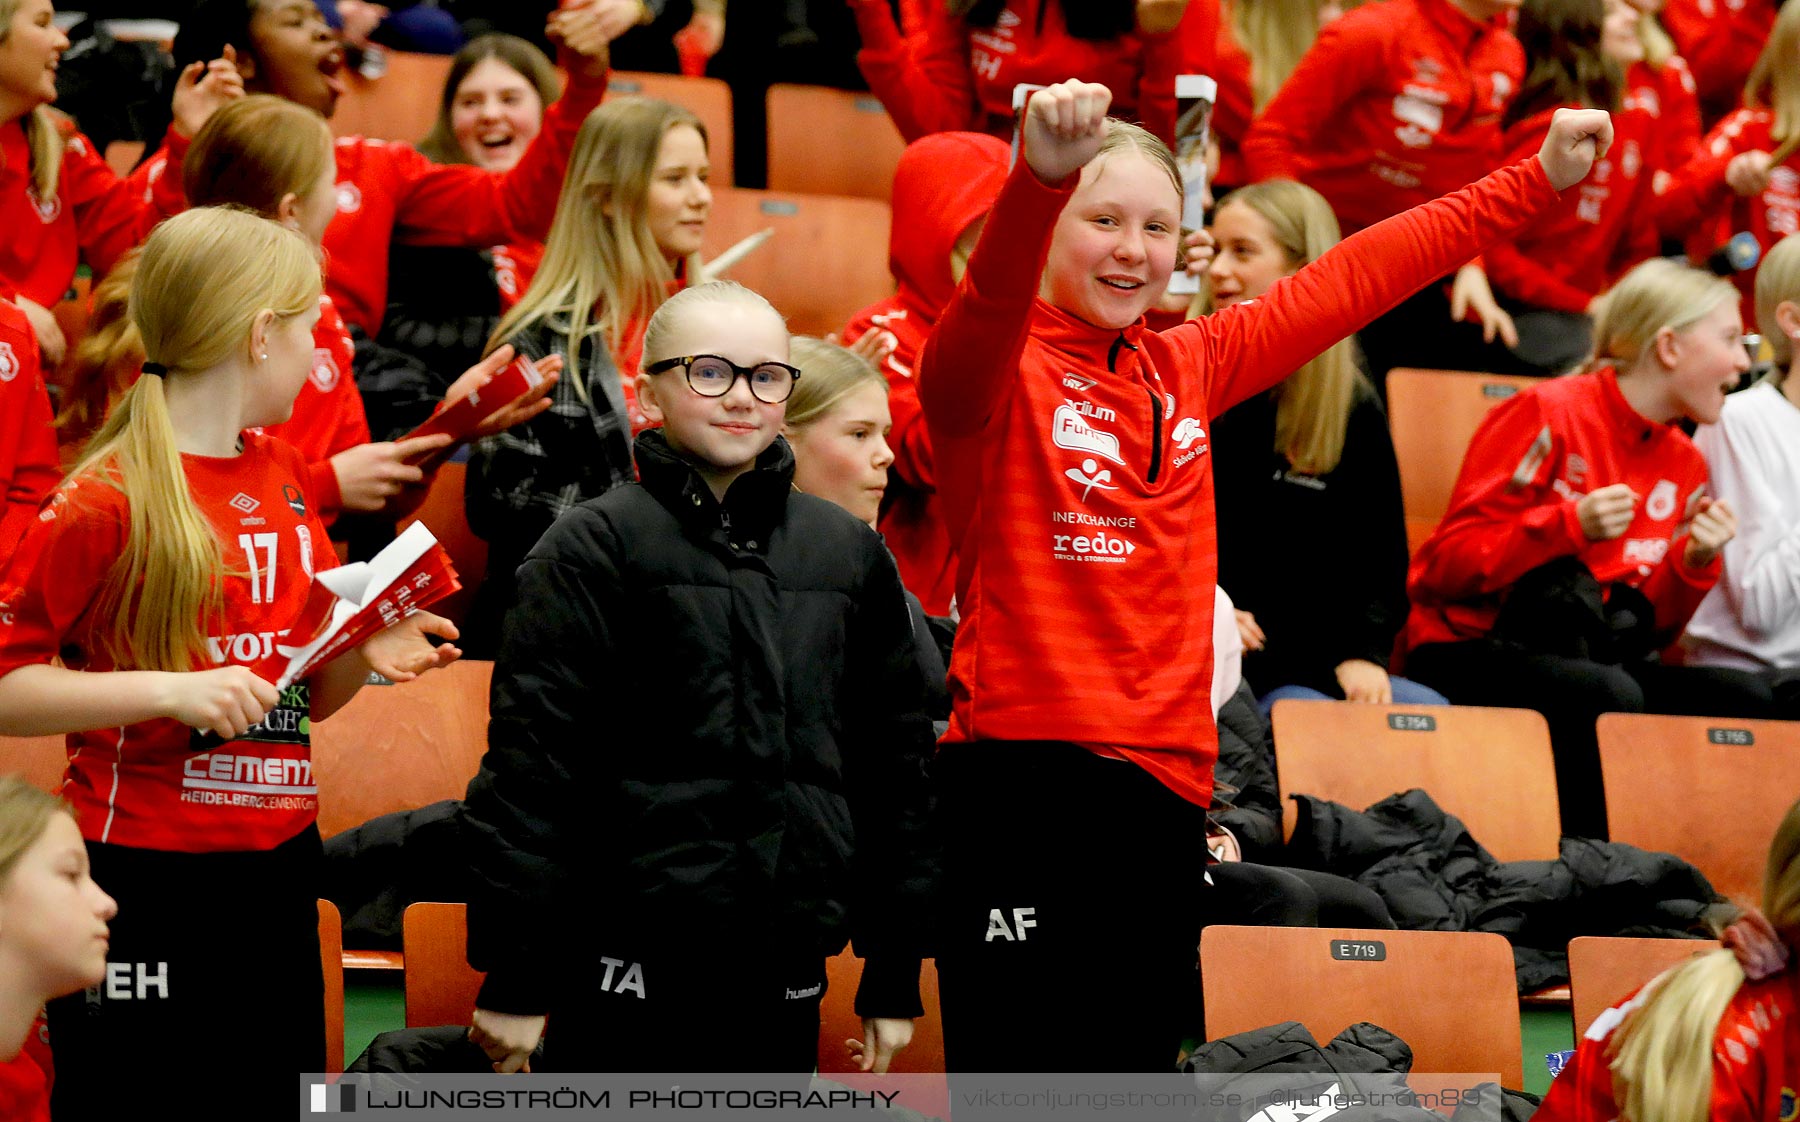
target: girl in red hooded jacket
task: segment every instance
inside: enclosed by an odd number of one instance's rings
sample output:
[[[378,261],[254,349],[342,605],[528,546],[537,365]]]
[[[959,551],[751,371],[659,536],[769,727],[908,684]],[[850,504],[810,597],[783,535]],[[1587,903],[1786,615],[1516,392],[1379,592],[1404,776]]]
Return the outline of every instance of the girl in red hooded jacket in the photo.
[[[958,290],[928,339],[918,370],[945,517],[957,555],[960,622],[950,670],[952,714],[938,762],[946,877],[939,960],[947,1055],[957,1070],[1162,1070],[1175,1059],[1182,1007],[1195,982],[1199,894],[1165,891],[1163,857],[1204,835],[1217,744],[1209,706],[1216,555],[1207,428],[1213,415],[1270,386],[1415,288],[1532,218],[1582,177],[1611,136],[1604,112],[1565,113],[1540,156],[1348,240],[1255,300],[1159,333],[1145,330],[1142,316],[1167,288],[1181,239],[1182,181],[1170,152],[1145,130],[1107,119],[1106,87],[1069,81],[1034,95],[1026,116],[1023,154],[1008,178]],[[1206,234],[1190,236],[1189,269],[1204,268]]]
[[[1007,137],[1013,128],[1012,91],[1018,83],[1047,84],[1069,73],[1084,73],[1111,90],[1121,114],[1136,118],[1167,143],[1173,143],[1175,124],[1175,76],[1184,73],[1211,74],[1218,22],[1218,0],[1188,0],[1174,29],[1153,30],[1144,19],[1148,5],[1125,0],[928,0],[923,27],[902,38],[886,0],[851,0],[864,45],[858,56],[859,68],[909,142],[934,131],[976,130]]]
[[[897,294],[861,310],[844,329],[845,343],[854,343],[872,331],[887,331],[895,345],[880,367],[890,383],[892,480],[878,525],[897,561],[906,588],[920,598],[928,615],[950,616],[954,594],[955,559],[935,495],[936,481],[927,429],[920,407],[915,375],[918,357],[927,336],[960,281],[976,240],[1006,176],[1008,146],[994,137],[974,133],[936,133],[910,144],[896,169],[889,265],[898,283]]]

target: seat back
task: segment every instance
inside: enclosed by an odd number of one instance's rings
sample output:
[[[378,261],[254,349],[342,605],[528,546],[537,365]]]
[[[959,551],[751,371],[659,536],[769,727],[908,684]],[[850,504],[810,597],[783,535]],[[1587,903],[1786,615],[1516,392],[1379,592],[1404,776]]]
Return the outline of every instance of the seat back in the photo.
[[[768,185],[771,190],[862,197],[887,201],[891,198],[893,177],[906,143],[876,96],[818,86],[776,83],[767,92]]]
[[[60,793],[67,757],[67,742],[63,735],[24,737],[0,736],[0,775],[16,774],[33,786],[52,794]]]
[[[1454,371],[1397,368],[1389,371],[1386,382],[1389,420],[1400,475],[1409,544],[1415,551],[1446,514],[1465,451],[1474,433],[1493,406],[1540,380],[1526,377]]]
[[[453,56],[385,50],[387,70],[380,78],[369,79],[347,69],[341,73],[348,89],[338,103],[330,122],[335,137],[359,136],[417,145],[436,123]]]
[[[461,799],[486,747],[488,689],[493,667],[491,662],[462,660],[401,685],[367,685],[343,709],[312,727],[313,770],[319,790],[319,829],[326,838],[386,813],[419,807],[445,799]]]
[[[616,71],[609,78],[609,96],[642,95],[675,103],[694,113],[706,128],[712,186],[729,186],[733,183],[734,151],[734,112],[730,86],[720,79],[683,75],[646,72]]]
[[[748,236],[772,228],[774,236],[723,275],[764,295],[786,317],[792,332],[820,336],[841,331],[850,318],[864,307],[893,294],[895,286],[887,268],[890,207],[876,200],[722,188],[716,189],[702,257],[709,259]]]
[[[1351,1024],[1368,1021],[1395,1032],[1411,1046],[1414,1056],[1412,1087],[1419,1093],[1468,1084],[1464,1080],[1433,1081],[1433,1074],[1499,1073],[1503,1086],[1522,1087],[1522,1045],[1512,949],[1504,937],[1493,933],[1213,926],[1201,932],[1201,962],[1207,1035],[1213,1039],[1290,1020],[1302,1022],[1322,1045]]]
[[[342,957],[342,923],[338,908],[329,900],[318,899],[318,929],[324,990],[326,1039],[325,1060],[327,1074],[343,1072],[345,1064],[345,993]]]
[[[451,460],[438,467],[423,502],[415,512],[397,526],[401,531],[414,522],[423,522],[447,551],[456,570],[460,588],[433,607],[432,611],[460,625],[465,621],[477,591],[484,580],[489,548],[488,543],[473,532],[468,522],[465,495],[467,460]]]
[[[1425,790],[1442,809],[1462,820],[1477,841],[1499,860],[1555,859],[1560,851],[1559,807],[1548,728],[1542,716],[1527,710],[1449,706],[1408,706],[1286,699],[1273,707],[1273,727],[1286,833],[1291,837],[1297,816],[1290,794],[1318,795],[1360,810],[1390,795],[1416,787]]]
[[[1609,713],[1598,718],[1597,731],[1611,840],[1677,855],[1698,867],[1717,891],[1742,903],[1760,903],[1763,871],[1773,834],[1800,790],[1800,723],[1791,722]]]
[[[1715,940],[1583,937],[1570,940],[1568,951],[1572,1012],[1575,1035],[1578,1041],[1601,1013],[1619,1002],[1656,975],[1693,957],[1722,946]]]
[[[469,967],[466,957],[467,939],[466,905],[459,903],[418,902],[408,906],[403,916],[403,937],[405,1021],[407,1028],[469,1024],[484,974]]]

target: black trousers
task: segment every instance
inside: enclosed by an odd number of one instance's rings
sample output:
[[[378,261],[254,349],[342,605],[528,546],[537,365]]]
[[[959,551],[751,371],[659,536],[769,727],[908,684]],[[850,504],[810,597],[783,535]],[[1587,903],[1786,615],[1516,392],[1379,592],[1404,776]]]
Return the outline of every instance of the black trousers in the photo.
[[[543,1070],[562,1072],[715,1072],[811,1074],[817,1063],[825,969],[823,959],[734,954],[717,944],[678,953],[665,946],[649,948],[641,956],[623,948],[597,948],[570,972],[568,1000],[551,1011],[543,1048]]]
[[[1180,856],[1201,850],[1206,815],[1137,766],[1061,742],[987,743],[945,746],[937,760],[944,843],[944,902],[940,920],[938,968],[947,1064],[961,1072],[1167,1072],[1174,1066],[1184,1024],[1197,1014],[1197,951],[1204,896],[1180,870]]]
[[[1536,653],[1486,640],[1424,645],[1407,656],[1406,676],[1437,689],[1457,704],[1527,708],[1545,716],[1552,740],[1563,834],[1604,840],[1608,835],[1595,722],[1603,712],[1642,712],[1756,719],[1773,716],[1774,698],[1768,682],[1749,672],[1723,668],[1666,666],[1654,663],[1610,664]]]
[[[298,1075],[324,1068],[323,984],[316,924],[321,839],[311,827],[272,851],[183,854],[88,842],[93,877],[120,905],[111,930],[107,977],[96,988],[49,1003],[49,1031],[56,1072],[51,1109],[58,1120],[119,1119],[142,1116],[150,1089],[178,1081],[194,1091],[182,1096],[181,1118],[230,1119],[292,1117],[300,1105]]]

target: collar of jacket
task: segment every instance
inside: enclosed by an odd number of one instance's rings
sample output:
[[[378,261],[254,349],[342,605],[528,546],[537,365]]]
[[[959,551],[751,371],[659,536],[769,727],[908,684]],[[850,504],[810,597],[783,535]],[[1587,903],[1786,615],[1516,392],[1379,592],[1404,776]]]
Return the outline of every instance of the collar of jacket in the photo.
[[[792,489],[795,460],[788,442],[780,436],[757,459],[751,470],[738,477],[730,486],[721,505],[697,470],[670,447],[661,427],[645,430],[635,441],[636,462],[641,484],[686,526],[705,535],[727,529],[729,543],[757,553],[766,548],[770,533],[785,517],[787,498]]]
[[[1597,371],[1595,375],[1601,386],[1601,402],[1611,416],[1612,428],[1617,432],[1628,435],[1640,442],[1645,442],[1674,426],[1648,419],[1634,409],[1619,388],[1617,382],[1618,374],[1616,368],[1609,365]]]
[[[1476,42],[1484,36],[1507,30],[1506,16],[1502,15],[1488,22],[1477,21],[1456,7],[1448,0],[1417,0],[1418,8],[1427,20],[1440,29],[1461,52],[1466,52]]]
[[[1096,326],[1038,297],[1035,302],[1035,313],[1031,335],[1073,369],[1105,369],[1122,375],[1135,371],[1146,327],[1142,317],[1122,330]]]

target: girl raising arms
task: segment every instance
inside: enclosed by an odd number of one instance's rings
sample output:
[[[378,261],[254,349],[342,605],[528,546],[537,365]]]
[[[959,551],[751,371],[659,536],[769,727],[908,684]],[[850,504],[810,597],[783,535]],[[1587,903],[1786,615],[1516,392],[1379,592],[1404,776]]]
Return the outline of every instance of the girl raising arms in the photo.
[[[958,566],[957,592],[963,615],[951,666],[952,717],[938,764],[945,825],[946,917],[939,962],[947,1048],[956,1070],[1167,1070],[1177,1052],[1180,995],[1192,991],[1200,917],[1194,894],[1165,891],[1160,856],[1202,837],[1216,750],[1208,696],[1216,558],[1206,429],[1213,415],[1274,383],[1414,290],[1523,224],[1584,176],[1611,136],[1606,113],[1573,111],[1561,115],[1540,155],[1360,234],[1248,303],[1159,334],[1145,330],[1142,317],[1168,286],[1180,240],[1181,180],[1168,150],[1142,130],[1108,119],[1105,88],[1067,81],[1032,97],[1023,148],[957,292],[923,351],[920,386]],[[1106,978],[1087,985],[1080,976],[1103,960]],[[1015,1026],[1047,1024],[1056,1032],[1019,1034]],[[1123,929],[1135,953],[1116,953]]]

